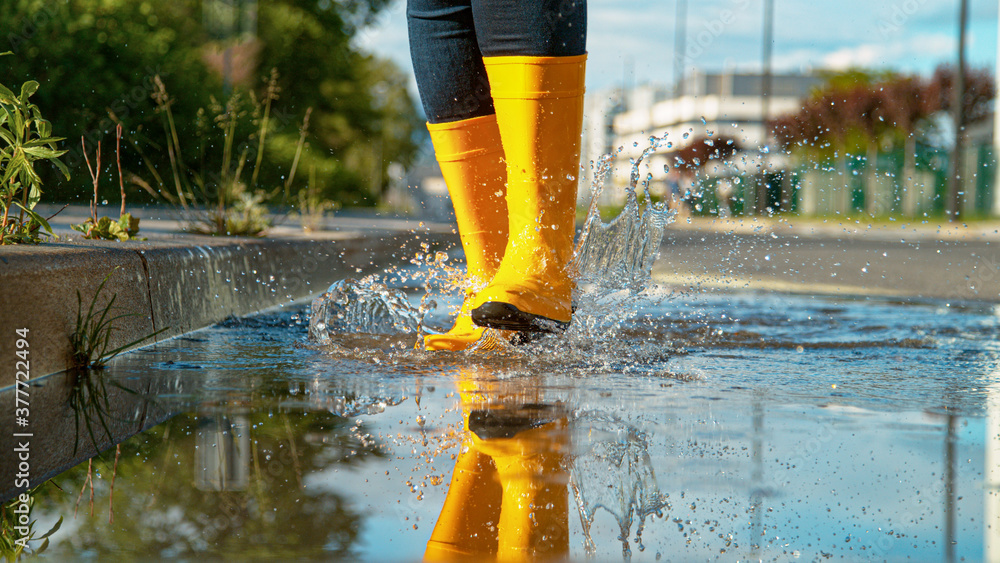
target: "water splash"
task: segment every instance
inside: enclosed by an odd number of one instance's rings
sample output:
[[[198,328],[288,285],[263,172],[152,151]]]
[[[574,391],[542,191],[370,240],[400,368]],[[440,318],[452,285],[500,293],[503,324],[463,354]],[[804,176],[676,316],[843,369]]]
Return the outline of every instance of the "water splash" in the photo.
[[[379,335],[415,335],[419,338],[426,333],[435,331],[427,323],[429,314],[437,308],[439,301],[449,301],[453,295],[464,295],[466,286],[464,271],[452,264],[446,252],[431,252],[428,244],[423,244],[423,249],[406,263],[391,266],[380,274],[368,276],[359,280],[349,279],[339,280],[312,302],[310,318],[309,335],[312,340],[321,344],[330,344],[332,339],[356,334]],[[416,305],[411,291],[417,288],[423,290]]]
[[[607,299],[616,292],[626,290],[631,296],[641,292],[649,285],[652,267],[657,257],[665,226],[672,220],[674,213],[663,203],[655,202],[649,190],[650,174],[642,178],[640,170],[648,156],[666,143],[666,137],[651,136],[648,146],[632,164],[625,205],[620,214],[606,224],[601,218],[598,203],[611,175],[615,154],[605,155],[596,163],[589,210],[569,268],[572,276],[581,290],[575,297],[579,309],[573,324],[578,327],[567,337],[582,336],[588,338],[599,332],[610,334],[626,319],[635,314],[635,308],[617,298]],[[336,336],[356,333],[375,334],[422,334],[436,330],[425,325],[428,314],[442,301],[460,304],[468,288],[463,271],[450,264],[446,252],[431,253],[425,244],[423,253],[417,255],[406,268],[391,268],[380,276],[370,276],[359,281],[349,279],[338,281],[313,302],[309,334],[314,341],[327,345]],[[422,285],[423,293],[419,306],[413,305],[399,286],[413,287]],[[637,194],[640,187],[644,196],[641,204]]]
[[[595,166],[590,207],[574,253],[571,272],[578,284],[590,284],[601,289],[628,289],[634,292],[640,291],[648,285],[652,267],[658,255],[665,227],[673,218],[674,214],[665,203],[655,203],[649,189],[651,174],[644,176],[641,184],[644,200],[640,205],[637,194],[643,161],[666,141],[666,136],[649,138],[649,145],[632,164],[625,206],[617,217],[606,223],[600,217],[598,202],[611,174],[614,155],[604,155]]]
[[[403,291],[390,288],[375,277],[369,276],[359,281],[349,278],[335,282],[328,290],[313,301],[311,310],[309,332],[310,338],[322,344],[330,343],[330,334],[366,333],[371,334],[416,333],[419,329],[422,316],[421,310],[412,306]]]
[[[646,520],[652,516],[663,517],[663,511],[671,509],[668,496],[660,491],[648,452],[649,444],[645,433],[624,421],[604,412],[578,413],[574,442],[579,452],[571,463],[571,485],[580,515],[586,551],[593,557],[597,548],[590,532],[598,511],[602,509],[612,514],[619,526],[619,538],[625,559],[631,556],[630,541],[634,541],[642,552],[645,548],[641,541]],[[636,525],[635,537],[632,538],[632,524]]]

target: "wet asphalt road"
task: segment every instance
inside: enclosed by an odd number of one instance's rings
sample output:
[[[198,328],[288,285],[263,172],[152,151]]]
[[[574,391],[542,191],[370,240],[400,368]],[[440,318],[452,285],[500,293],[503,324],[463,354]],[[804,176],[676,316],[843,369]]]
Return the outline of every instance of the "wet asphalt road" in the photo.
[[[995,237],[973,236],[951,240],[937,240],[928,236],[901,236],[888,232],[870,234],[770,232],[748,233],[668,229],[662,242],[660,257],[653,269],[654,279],[660,283],[678,287],[727,288],[830,295],[861,296],[867,295],[916,299],[1000,302],[1000,240]]]

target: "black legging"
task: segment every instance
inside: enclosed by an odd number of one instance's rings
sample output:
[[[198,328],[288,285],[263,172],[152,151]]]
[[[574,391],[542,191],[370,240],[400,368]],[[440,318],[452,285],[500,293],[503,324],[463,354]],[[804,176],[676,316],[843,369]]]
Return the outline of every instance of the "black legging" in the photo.
[[[411,57],[423,107],[429,123],[442,123],[493,114],[494,109],[482,56],[578,56],[586,53],[586,0],[407,0],[407,11]]]

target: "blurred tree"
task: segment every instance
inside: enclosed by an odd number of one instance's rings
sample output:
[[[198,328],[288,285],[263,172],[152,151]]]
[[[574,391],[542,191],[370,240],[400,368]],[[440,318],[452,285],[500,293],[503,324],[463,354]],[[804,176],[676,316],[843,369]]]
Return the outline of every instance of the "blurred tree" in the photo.
[[[314,108],[309,149],[303,156],[303,167],[317,169],[317,180],[324,191],[346,204],[375,204],[380,196],[389,163],[394,161],[408,166],[418,147],[410,138],[420,125],[415,108],[406,89],[406,77],[391,63],[362,53],[352,47],[352,39],[391,0],[374,0],[330,3],[325,1],[285,0],[260,5],[261,69],[279,68],[282,97],[277,106],[284,114],[295,115],[310,107]],[[278,143],[286,153],[298,134],[293,125]]]
[[[920,94],[924,87],[923,83],[914,77],[903,77],[887,71],[871,72],[855,69],[840,73],[827,75],[825,86],[814,93],[803,105],[798,113],[784,116],[772,122],[771,128],[775,137],[784,148],[801,150],[823,159],[834,158],[844,183],[838,207],[846,210],[850,204],[852,188],[848,159],[851,153],[865,153],[865,178],[863,187],[866,212],[874,215],[887,211],[878,207],[876,198],[877,162],[880,144],[899,138],[910,137],[918,122],[929,114],[931,109],[920,95],[914,95],[914,87]]]
[[[937,68],[930,80],[917,76],[901,76],[887,71],[873,72],[854,70],[828,75],[826,85],[803,103],[799,112],[774,119],[770,125],[773,135],[786,150],[804,151],[820,158],[837,157],[841,176],[846,180],[845,193],[849,193],[850,187],[847,159],[849,154],[862,151],[866,154],[865,179],[866,210],[872,214],[889,210],[875,208],[875,186],[879,145],[885,142],[903,146],[903,175],[907,193],[913,186],[917,138],[930,117],[938,112],[950,110],[953,102],[954,67],[943,65]],[[983,120],[991,114],[995,91],[992,73],[987,69],[967,70],[964,103],[965,125]],[[912,202],[904,201],[903,209],[912,212]]]
[[[995,83],[992,72],[987,68],[967,69],[965,73],[965,94],[963,98],[964,109],[963,114],[964,118],[963,125],[968,125],[982,121],[992,115],[993,103],[996,96]],[[948,64],[943,64],[936,68],[929,83],[925,95],[929,102],[933,104],[936,110],[950,111],[954,102],[953,91],[955,79],[955,66]]]
[[[325,472],[345,471],[385,455],[380,441],[360,442],[352,420],[321,412],[246,415],[241,428],[228,429],[228,433],[249,432],[250,452],[225,451],[216,421],[222,418],[224,430],[234,415],[208,412],[200,415],[182,414],[123,443],[115,485],[113,526],[108,523],[109,478],[94,479],[98,501],[94,517],[88,515],[87,500],[81,503],[74,533],[50,548],[57,560],[87,551],[102,560],[175,558],[194,560],[227,558],[238,560],[265,559],[286,561],[308,559],[356,560],[364,518],[342,492],[324,485],[304,487],[306,478],[320,482]],[[209,435],[208,443],[219,444],[207,454],[219,456],[222,467],[247,471],[247,483],[232,490],[197,489],[210,467],[198,451],[200,433]],[[73,517],[77,491],[84,488],[89,464],[84,463],[59,476],[62,495],[50,492],[42,510],[63,516],[68,522]],[[95,472],[110,475],[113,450],[95,462]]]
[[[737,151],[741,150],[741,144],[738,139],[725,135],[710,137],[701,134],[683,148],[672,151],[673,161],[673,166],[677,168],[685,168],[693,171],[701,169],[708,165],[711,160],[726,161],[731,160]]]
[[[47,196],[52,198],[83,201],[87,197],[85,168],[79,137],[83,135],[91,146],[111,131],[115,124],[108,116],[109,110],[130,124],[140,125],[154,117],[151,95],[154,75],[161,75],[175,83],[177,90],[189,93],[174,106],[179,115],[193,115],[212,93],[218,93],[219,82],[200,60],[200,44],[204,40],[199,28],[198,2],[191,0],[171,2],[133,2],[126,0],[70,0],[66,2],[48,2],[41,0],[0,0],[0,49],[12,50],[15,54],[0,61],[0,79],[11,84],[35,78],[43,85],[36,100],[53,123],[53,132],[68,139],[63,146],[71,151],[64,159],[75,177],[71,183],[51,181]],[[186,121],[181,124],[183,134],[191,130]]]
[[[903,193],[902,210],[907,216],[916,213],[916,158],[918,131],[928,117],[938,110],[939,106],[934,97],[927,94],[929,85],[925,79],[915,76],[906,76],[883,84],[880,91],[886,105],[885,113],[893,128],[891,133],[895,144],[901,144],[903,148],[903,162],[902,166],[903,184]]]
[[[941,107],[951,113],[953,135],[949,161],[950,170],[947,177],[946,210],[951,220],[955,220],[963,213],[965,158],[964,159],[965,131],[967,126],[985,118],[990,112],[995,90],[991,73],[983,68],[974,70],[964,67],[964,44],[960,49],[958,65],[953,66],[946,64],[941,65],[936,69],[931,84],[931,96],[937,100]],[[960,40],[964,43],[964,26]],[[963,72],[958,73],[956,67],[964,68]],[[963,15],[966,5],[963,1],[962,5]],[[960,93],[955,92],[956,88],[961,89]]]
[[[55,134],[67,137],[67,163],[75,172],[72,184],[50,182],[52,197],[69,201],[86,199],[81,148],[75,140],[82,134],[91,146],[115,126],[109,112],[126,125],[127,135],[142,142],[153,169],[167,175],[170,166],[162,144],[163,134],[152,99],[155,76],[160,76],[173,97],[172,110],[182,144],[191,146],[186,164],[201,171],[215,170],[223,160],[218,142],[198,136],[205,129],[200,109],[209,106],[211,97],[223,101],[222,54],[228,46],[234,87],[265,96],[270,69],[277,68],[280,94],[273,104],[264,150],[266,163],[252,187],[280,194],[294,159],[303,115],[310,106],[313,112],[300,167],[313,171],[325,194],[349,204],[375,204],[390,162],[409,164],[417,149],[410,137],[419,124],[401,72],[390,64],[358,51],[352,41],[392,0],[281,0],[258,4],[256,39],[231,44],[206,26],[201,0],[71,0],[56,3],[39,0],[0,0],[0,51],[10,49],[16,54],[0,61],[0,81],[17,84],[31,78],[43,83],[37,102],[51,117]],[[138,173],[150,173],[133,151],[123,151],[124,166]],[[256,127],[248,127],[247,135],[253,144]]]

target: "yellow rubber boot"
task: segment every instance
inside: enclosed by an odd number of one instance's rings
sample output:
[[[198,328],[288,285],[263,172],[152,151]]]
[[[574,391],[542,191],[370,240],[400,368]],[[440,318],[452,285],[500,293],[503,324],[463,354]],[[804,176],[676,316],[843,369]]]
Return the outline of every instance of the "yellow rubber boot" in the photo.
[[[453,204],[460,236],[466,259],[469,291],[453,326],[446,334],[425,336],[424,345],[427,350],[461,350],[480,339],[484,330],[472,322],[470,313],[476,290],[481,289],[493,276],[498,268],[507,243],[508,223],[505,194],[506,168],[495,114],[453,122],[428,125],[437,158]]]
[[[475,369],[462,369],[458,389],[464,414],[465,435],[446,500],[425,552],[425,560],[444,561],[534,561],[565,560],[569,552],[568,513],[568,476],[563,463],[570,448],[567,420],[563,410],[556,404],[546,403],[539,387],[526,382],[499,379],[497,374]]]
[[[458,454],[453,475],[444,504],[425,551],[424,560],[438,562],[491,560],[495,558],[498,544],[498,528],[502,498],[502,491],[492,459],[480,452],[472,445],[462,445],[469,448]]]
[[[569,552],[568,487],[569,477],[562,464],[568,446],[565,420],[558,420],[536,428],[521,431],[509,438],[481,439],[473,434],[476,449],[492,458],[503,491],[502,505],[497,534],[497,561],[532,561],[565,560]]]
[[[476,370],[462,369],[458,389],[463,411],[463,439],[445,501],[426,548],[423,560],[436,562],[473,561],[495,561],[498,545],[498,531],[502,502],[502,489],[495,465],[491,458],[479,450],[475,439],[469,430],[469,415],[473,410],[489,407],[499,394],[495,382],[491,377]]]
[[[487,287],[478,293],[473,304],[472,318],[477,325],[526,332],[558,332],[565,329],[571,319],[571,296],[573,284],[566,269],[572,257],[581,137],[586,55],[570,57],[537,57],[511,56],[484,57],[507,164],[507,204],[509,220],[509,238],[499,269]]]

